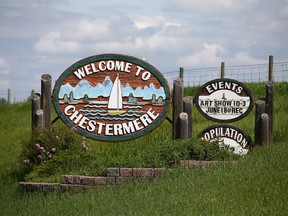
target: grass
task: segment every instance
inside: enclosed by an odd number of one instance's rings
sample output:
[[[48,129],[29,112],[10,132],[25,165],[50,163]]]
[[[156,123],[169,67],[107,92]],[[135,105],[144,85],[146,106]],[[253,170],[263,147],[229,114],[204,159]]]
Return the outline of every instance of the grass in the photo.
[[[287,114],[288,106],[286,100],[288,90],[286,82],[280,86],[275,86],[280,90],[275,98],[275,112],[274,141],[272,145],[263,147],[256,147],[249,155],[232,165],[219,165],[196,170],[186,170],[176,169],[152,183],[141,182],[128,184],[122,187],[98,189],[87,193],[81,193],[43,194],[39,193],[31,194],[23,194],[18,191],[18,182],[23,175],[19,159],[23,141],[28,141],[30,132],[30,104],[26,103],[9,106],[0,106],[0,134],[1,138],[0,145],[0,187],[1,191],[0,200],[0,215],[7,215],[288,215],[288,210],[287,206],[288,202],[287,190],[288,186],[287,143]],[[140,148],[148,148],[145,143],[152,142],[157,147],[159,140],[154,136],[159,136],[160,132],[170,126],[166,123],[151,134],[129,143],[91,143],[100,149],[110,148],[112,153],[116,155],[123,149],[135,146]],[[197,114],[196,108],[194,109],[194,127],[197,132],[214,123],[207,121]],[[253,134],[253,110],[248,118],[236,124],[245,130],[249,135]],[[253,86],[255,94],[261,95],[262,91],[257,92],[258,86]],[[164,135],[160,135],[160,139],[164,140],[169,139]]]

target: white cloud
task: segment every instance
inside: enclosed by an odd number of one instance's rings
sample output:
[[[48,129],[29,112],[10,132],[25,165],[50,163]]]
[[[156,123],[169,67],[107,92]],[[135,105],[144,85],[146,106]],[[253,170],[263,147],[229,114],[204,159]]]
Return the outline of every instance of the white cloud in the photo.
[[[77,42],[73,41],[68,41],[64,38],[62,37],[61,32],[57,31],[52,31],[40,38],[40,40],[35,44],[35,48],[38,52],[43,53],[53,54],[66,53],[77,52],[75,51],[79,50],[79,45]]]
[[[92,52],[127,52],[139,50],[143,52],[163,51],[168,52],[172,52],[172,49],[178,49],[177,39],[174,35],[175,33],[173,30],[181,27],[177,23],[158,16],[154,17],[142,17],[134,22],[133,18],[126,17],[122,18],[114,15],[112,16],[107,16],[106,18],[82,19],[77,22],[69,22],[64,26],[56,31],[52,31],[41,37],[35,45],[34,47],[37,52],[44,54],[67,54],[83,52],[83,53]],[[157,20],[154,23],[153,20]]]
[[[248,51],[244,51],[242,52],[237,52],[233,57],[229,58],[226,60],[227,64],[232,65],[241,65],[246,64],[244,65],[254,64],[258,64],[267,63],[267,60],[259,59],[252,57]]]
[[[9,74],[10,66],[6,61],[6,60],[0,57],[0,75],[5,75]]]
[[[221,61],[219,56],[217,55],[224,51],[223,47],[219,44],[214,44],[204,43],[203,45],[203,49],[189,56],[182,58],[178,60],[179,64],[184,66],[187,67],[203,67],[215,65],[219,65]]]
[[[285,7],[280,10],[280,15],[285,18],[288,18],[288,6]]]
[[[3,6],[7,5],[24,6],[29,6],[34,5],[32,6],[41,5],[47,5],[49,4],[58,2],[58,0],[48,0],[50,1],[44,0],[1,0],[0,5],[5,5]]]
[[[222,0],[218,1],[212,0],[170,0],[167,5],[167,9],[177,11],[181,11],[201,13],[232,13],[244,11],[246,9],[257,0]]]
[[[170,20],[166,20],[168,19],[162,16],[147,16],[141,15],[143,16],[137,16],[133,17],[134,24],[136,28],[141,29],[145,29],[151,27],[155,27],[163,25],[167,27],[181,27],[182,25],[181,23]]]
[[[65,29],[67,30],[65,34],[64,33],[64,37],[70,38],[76,40],[85,40],[90,39],[96,40],[103,39],[108,36],[111,33],[109,29],[109,23],[107,19],[102,18],[92,19],[88,19],[84,18],[75,23],[70,23],[69,29]]]
[[[8,87],[9,83],[9,81],[7,80],[0,80],[0,85],[2,89],[4,89]]]

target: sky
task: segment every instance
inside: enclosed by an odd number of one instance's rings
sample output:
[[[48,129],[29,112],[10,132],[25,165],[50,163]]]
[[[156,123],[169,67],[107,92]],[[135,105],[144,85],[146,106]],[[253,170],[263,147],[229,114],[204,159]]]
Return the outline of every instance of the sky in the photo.
[[[114,53],[131,55],[146,60],[162,72],[179,71],[179,67],[190,68],[200,68],[220,66],[221,62],[229,66],[267,63],[269,55],[274,55],[274,61],[288,61],[288,0],[282,0],[170,0],[63,0],[0,0],[0,94],[10,88],[12,92],[18,92],[29,93],[33,89],[39,92],[41,83],[41,74],[49,73],[55,81],[71,65],[81,59],[94,55],[108,53]]]

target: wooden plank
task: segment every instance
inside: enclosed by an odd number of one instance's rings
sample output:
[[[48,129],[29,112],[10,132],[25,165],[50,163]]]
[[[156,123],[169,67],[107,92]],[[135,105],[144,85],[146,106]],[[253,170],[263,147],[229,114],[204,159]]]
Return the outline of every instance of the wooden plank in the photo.
[[[188,138],[191,138],[192,137],[193,121],[193,97],[191,96],[185,96],[183,99],[183,112],[187,113],[188,117]]]
[[[173,140],[178,139],[180,138],[179,131],[179,116],[182,111],[183,113],[183,101],[184,89],[183,80],[182,78],[178,78],[174,80],[173,87],[173,117],[172,122],[173,120],[172,131],[172,138]]]

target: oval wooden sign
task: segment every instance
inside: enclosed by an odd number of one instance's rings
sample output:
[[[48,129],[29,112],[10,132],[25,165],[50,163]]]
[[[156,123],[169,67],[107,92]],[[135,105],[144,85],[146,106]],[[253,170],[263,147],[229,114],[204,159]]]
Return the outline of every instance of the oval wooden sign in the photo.
[[[215,141],[218,139],[219,143],[219,147],[229,146],[229,147],[233,152],[233,153],[241,155],[246,155],[248,152],[251,146],[252,142],[250,136],[249,136],[242,130],[241,129],[231,125],[221,124],[219,125],[215,125],[207,128],[202,131],[198,136],[200,138],[207,141]]]
[[[199,89],[195,99],[196,106],[202,115],[211,120],[219,122],[231,122],[236,121],[243,118],[249,114],[253,107],[254,103],[254,99],[250,91],[244,84],[232,79],[215,79],[205,84],[201,87]]]
[[[93,56],[80,60],[65,70],[56,83],[53,93],[53,102],[55,109],[59,116],[69,127],[73,128],[81,134],[92,139],[103,141],[123,141],[136,138],[148,133],[157,127],[166,118],[171,106],[171,98],[169,84],[161,73],[154,67],[148,63],[140,59],[131,56],[116,54],[103,54]]]

